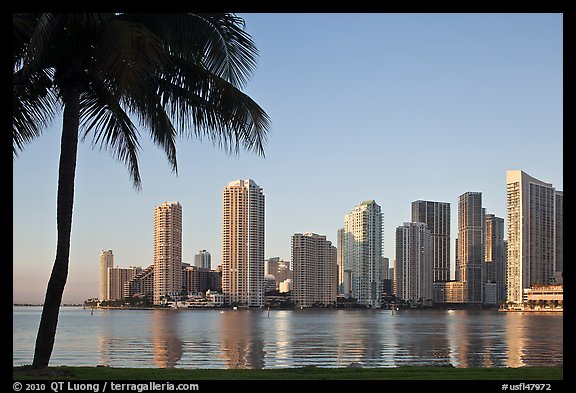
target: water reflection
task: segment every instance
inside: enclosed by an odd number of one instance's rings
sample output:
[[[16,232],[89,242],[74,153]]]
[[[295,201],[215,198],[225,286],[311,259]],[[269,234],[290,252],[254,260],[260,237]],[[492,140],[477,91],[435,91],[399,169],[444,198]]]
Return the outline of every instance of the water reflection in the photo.
[[[441,366],[450,364],[450,356],[448,334],[447,319],[432,312],[419,315],[409,311],[400,311],[390,317],[394,318],[394,331],[397,337],[397,349],[394,354],[395,366],[418,365],[437,365]]]
[[[265,350],[267,363],[270,362],[270,365],[276,367],[293,367],[293,361],[291,341],[291,333],[292,329],[291,322],[291,311],[283,310],[275,310],[271,312],[269,317],[270,323],[266,325],[266,333],[270,334],[272,338],[272,342],[267,346],[267,350]]]
[[[357,362],[365,367],[391,367],[413,365],[451,365],[455,367],[496,367],[563,366],[563,315],[559,313],[504,313],[495,311],[447,310],[404,310],[391,312],[387,310],[272,310],[268,318],[266,310],[235,311],[205,310],[96,310],[92,316],[87,310],[67,308],[61,312],[56,347],[51,361],[53,365],[81,365],[94,366],[100,364],[116,367],[254,368],[272,368],[314,365],[321,367],[345,367]],[[13,364],[31,364],[33,352],[30,343],[34,342],[41,310],[33,310],[16,308],[14,314]]]
[[[263,344],[260,320],[264,317],[262,311],[255,311],[242,310],[238,311],[225,311],[220,314],[221,318],[219,324],[221,347],[221,357],[225,359],[228,368],[236,369],[241,368],[254,368],[259,369],[264,368],[264,360],[265,352],[263,349]]]
[[[151,315],[150,328],[150,332],[152,344],[153,356],[153,361],[155,366],[161,368],[174,368],[181,358],[183,354],[183,345],[179,335],[179,328],[178,324],[180,312],[172,310],[154,310]]]
[[[336,314],[334,325],[336,337],[336,361],[338,367],[344,367],[358,363],[364,367],[376,367],[376,364],[381,364],[384,351],[384,337],[386,328],[381,325],[381,321],[378,317],[381,313],[377,311],[344,310],[338,310]]]

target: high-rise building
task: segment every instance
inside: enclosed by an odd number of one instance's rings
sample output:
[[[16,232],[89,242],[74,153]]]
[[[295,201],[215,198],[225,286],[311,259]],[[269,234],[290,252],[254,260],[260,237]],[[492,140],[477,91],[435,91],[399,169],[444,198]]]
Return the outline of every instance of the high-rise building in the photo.
[[[264,256],[265,198],[262,189],[252,179],[238,180],[230,182],[223,192],[223,241],[222,288],[226,304],[235,304],[252,307],[262,307],[264,303]]]
[[[518,304],[522,304],[524,291],[534,285],[549,285],[555,282],[555,273],[559,265],[563,267],[563,256],[557,245],[563,245],[562,227],[563,217],[563,192],[556,191],[552,184],[546,183],[532,177],[520,170],[510,170],[506,172],[507,194],[507,219],[508,241],[507,278],[507,302]]]
[[[433,242],[431,232],[425,223],[418,222],[406,223],[396,228],[396,258],[394,271],[396,286],[396,298],[412,303],[430,301],[433,299]]]
[[[153,304],[161,304],[163,299],[167,296],[172,297],[178,296],[182,290],[182,208],[179,202],[165,202],[155,208],[154,233],[154,281]]]
[[[464,292],[465,302],[472,306],[481,304],[483,300],[483,285],[484,281],[483,277],[484,255],[484,234],[485,212],[482,206],[482,194],[479,192],[467,192],[459,196],[458,217],[458,256],[459,280],[464,283]]]
[[[107,300],[123,300],[125,297],[125,290],[127,286],[127,283],[131,280],[137,275],[143,271],[141,267],[132,266],[128,268],[124,268],[116,267],[108,268],[107,277],[108,283],[107,296]]]
[[[272,275],[276,276],[278,272],[278,266],[280,259],[279,257],[272,257],[265,261],[265,275],[271,274]]]
[[[505,300],[506,286],[506,251],[504,239],[504,219],[491,214],[486,214],[485,219],[485,264],[485,283],[494,283],[496,295],[494,301],[488,302],[485,295],[484,303],[498,303]]]
[[[563,274],[563,191],[556,191],[555,220],[556,220],[555,231],[556,246],[555,265],[556,266],[555,271]]]
[[[337,274],[336,249],[330,241],[326,240],[326,236],[313,233],[297,233],[292,236],[292,298],[298,307],[309,307],[316,304],[327,305],[335,303],[337,294],[336,291],[337,284],[336,279]]]
[[[450,203],[441,202],[418,200],[412,203],[412,222],[421,222],[427,224],[427,229],[431,232],[433,252],[433,275],[434,281],[450,281]]]
[[[107,297],[108,291],[108,269],[114,267],[114,258],[112,250],[101,250],[99,261],[99,300],[111,300]]]
[[[344,262],[344,228],[337,229],[337,292],[339,294],[344,295],[344,283],[345,279]]]
[[[344,236],[344,270],[351,272],[351,295],[360,304],[376,307],[380,307],[380,291],[382,244],[382,228],[383,220],[380,206],[373,200],[368,200],[355,207],[351,213],[345,215]]]
[[[211,255],[208,251],[204,250],[201,250],[195,255],[194,260],[194,266],[207,269],[211,269]]]

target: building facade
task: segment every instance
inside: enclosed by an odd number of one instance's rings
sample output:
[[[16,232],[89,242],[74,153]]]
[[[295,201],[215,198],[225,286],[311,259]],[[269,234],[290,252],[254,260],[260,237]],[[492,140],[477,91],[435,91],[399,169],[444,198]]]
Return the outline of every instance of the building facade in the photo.
[[[124,268],[116,267],[108,268],[107,277],[108,282],[107,299],[105,300],[124,300],[125,296],[125,290],[127,283],[131,280],[137,275],[143,271],[141,267],[132,266],[128,268]]]
[[[133,297],[147,298],[151,303],[153,298],[154,284],[154,265],[151,265],[137,274],[124,285],[124,298]]]
[[[467,192],[459,196],[458,217],[458,255],[459,281],[464,282],[464,288],[466,303],[472,306],[477,306],[482,304],[483,300],[483,285],[485,281],[483,276],[484,270],[484,245],[485,233],[484,235],[485,212],[482,206],[482,194],[479,192]]]
[[[433,277],[434,281],[450,281],[450,204],[446,202],[441,202],[418,200],[412,203],[412,222],[420,222],[425,223],[432,236],[433,258]]]
[[[504,219],[491,214],[485,214],[485,221],[485,290],[484,303],[499,303],[506,300],[505,296],[506,292],[506,248],[504,238]],[[487,287],[491,287],[490,298],[488,296]]]
[[[264,235],[265,218],[264,214],[265,200],[263,190],[252,179],[238,180],[230,182],[223,192],[223,243],[222,288],[226,303],[252,307],[262,307],[264,303]]]
[[[380,307],[380,298],[382,243],[382,228],[383,220],[380,206],[373,200],[368,200],[355,207],[351,213],[345,215],[344,236],[344,284],[346,288],[346,273],[350,271],[350,294],[360,304],[372,307]]]
[[[339,295],[349,295],[350,290],[349,287],[347,293],[345,293],[344,286],[345,279],[344,260],[344,243],[345,235],[344,228],[337,229],[337,291]]]
[[[337,276],[336,247],[332,246],[332,243],[326,239],[326,236],[312,233],[297,233],[292,236],[291,250],[292,260],[292,298],[298,307],[309,307],[315,305],[329,305],[336,303],[337,291]]]
[[[172,297],[178,296],[181,292],[182,288],[182,208],[179,202],[167,202],[155,207],[154,226],[154,281],[153,304],[157,305],[162,303],[163,299],[167,296]]]
[[[396,262],[395,266],[396,298],[411,303],[432,301],[433,297],[433,243],[432,236],[425,223],[417,222],[406,223],[396,229]]]
[[[557,247],[563,243],[562,231],[563,201],[563,194],[555,189],[552,184],[546,183],[532,177],[520,170],[510,170],[506,172],[507,195],[507,218],[508,240],[507,277],[507,303],[522,304],[524,291],[532,286],[551,285],[555,280],[555,273],[559,265],[563,269],[563,258],[562,253]]]
[[[211,255],[208,251],[204,250],[200,250],[194,257],[194,266],[207,269],[211,269]]]
[[[110,300],[108,297],[108,269],[114,267],[114,258],[112,250],[101,250],[99,261],[99,300]]]

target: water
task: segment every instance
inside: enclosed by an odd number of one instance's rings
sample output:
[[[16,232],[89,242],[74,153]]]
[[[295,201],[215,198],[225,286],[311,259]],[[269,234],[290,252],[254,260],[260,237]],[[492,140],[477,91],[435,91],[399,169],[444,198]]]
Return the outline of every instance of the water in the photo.
[[[451,365],[455,367],[510,367],[563,365],[563,313],[506,313],[495,311],[441,310],[273,310],[269,313],[265,310],[96,310],[68,307],[62,307],[51,365],[73,365],[127,367],[228,368],[278,368],[314,365],[321,367],[345,367],[355,362],[365,367],[393,367],[409,365]],[[13,366],[31,364],[41,307],[13,307]]]

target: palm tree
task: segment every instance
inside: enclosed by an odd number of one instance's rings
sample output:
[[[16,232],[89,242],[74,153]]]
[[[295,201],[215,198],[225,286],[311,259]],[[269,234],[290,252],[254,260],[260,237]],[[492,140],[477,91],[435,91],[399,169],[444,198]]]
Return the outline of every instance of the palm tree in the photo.
[[[164,150],[173,171],[177,174],[175,137],[207,138],[228,152],[237,154],[241,148],[261,155],[271,121],[264,110],[241,90],[254,71],[258,51],[250,36],[244,30],[244,20],[232,14],[141,14],[137,13],[61,14],[13,14],[13,153],[16,158],[26,144],[37,138],[62,108],[62,128],[57,199],[57,245],[55,261],[48,284],[37,338],[33,363],[33,367],[47,367],[53,348],[60,304],[68,273],[76,159],[78,142],[90,137],[92,145],[104,148],[126,165],[135,189],[141,189],[141,180],[138,168],[139,130],[132,119],[149,132],[154,143]]]

